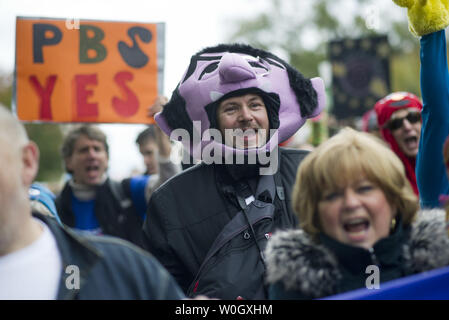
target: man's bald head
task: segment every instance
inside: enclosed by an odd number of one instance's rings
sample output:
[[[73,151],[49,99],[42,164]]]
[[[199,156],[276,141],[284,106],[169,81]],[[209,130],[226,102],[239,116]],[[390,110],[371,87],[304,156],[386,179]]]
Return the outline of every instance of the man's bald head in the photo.
[[[4,140],[3,144],[4,143],[9,144],[13,147],[21,148],[29,141],[24,127],[11,113],[11,112],[4,107],[0,107],[0,128],[2,128],[0,131],[0,139]]]
[[[41,230],[37,223],[33,223],[31,219],[31,210],[28,195],[28,189],[38,172],[39,152],[38,148],[34,142],[28,140],[26,132],[22,124],[4,107],[0,107],[0,209],[0,256],[19,249],[29,244],[35,240],[41,232]]]
[[[33,181],[37,173],[39,161],[39,150],[35,143],[28,139],[24,126],[12,115],[10,111],[3,107],[0,107],[0,166],[2,169],[0,174],[4,184],[11,184],[10,188],[14,188],[14,183],[18,184],[16,187],[26,190]]]

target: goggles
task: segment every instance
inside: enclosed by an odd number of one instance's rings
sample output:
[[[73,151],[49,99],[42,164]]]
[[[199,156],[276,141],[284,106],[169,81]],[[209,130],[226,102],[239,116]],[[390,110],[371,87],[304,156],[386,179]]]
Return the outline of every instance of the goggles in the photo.
[[[390,120],[386,123],[385,127],[391,131],[397,130],[403,126],[403,121],[406,119],[410,124],[414,124],[420,121],[421,121],[421,116],[420,112],[409,112],[406,116],[402,117],[395,118]]]

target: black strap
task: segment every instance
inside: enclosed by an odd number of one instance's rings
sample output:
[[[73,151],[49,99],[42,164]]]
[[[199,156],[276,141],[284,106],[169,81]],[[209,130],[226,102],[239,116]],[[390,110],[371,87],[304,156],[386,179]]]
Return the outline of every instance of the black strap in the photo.
[[[237,235],[242,233],[244,230],[248,229],[248,225],[253,225],[264,219],[273,219],[274,213],[274,204],[263,203],[256,199],[258,210],[254,210],[254,208],[247,208],[248,214],[245,216],[246,211],[241,210],[226,224],[214,241],[199,268],[194,280],[190,286],[188,292],[192,292],[194,286],[201,274],[209,259],[213,257],[226,243]]]
[[[261,176],[257,188],[254,203],[256,203],[258,207],[248,207],[244,198],[236,191],[235,193],[240,206],[242,210],[237,213],[224,227],[214,241],[209,250],[188,290],[189,293],[191,293],[204,268],[207,264],[210,258],[212,257],[231,239],[242,232],[249,227],[254,237],[257,248],[260,253],[261,260],[265,268],[264,254],[258,241],[253,226],[257,222],[267,218],[272,219],[274,218],[274,206],[272,202],[275,197],[276,190],[274,181],[272,176]],[[268,193],[269,197],[272,201],[269,203],[259,200],[258,196],[264,193]]]
[[[242,187],[242,184],[240,184],[236,191],[236,196],[239,204],[242,210],[247,223],[254,238],[257,247],[261,257],[262,261],[265,266],[265,257],[264,252],[261,247],[258,240],[252,224],[248,216],[248,207],[244,198],[245,192],[244,187],[249,188],[248,185]],[[271,196],[271,202],[274,202],[275,184],[271,175],[262,175],[259,179],[255,196],[255,199],[259,199],[260,195],[268,192],[268,195]]]
[[[109,185],[112,192],[114,196],[119,202],[120,206],[123,210],[128,208],[132,205],[132,201],[125,193],[121,184],[110,179],[109,180]]]
[[[274,178],[276,186],[276,193],[282,204],[283,209],[286,215],[288,212],[287,207],[285,199],[285,190],[282,183],[280,170],[274,175]]]
[[[249,226],[259,252],[262,260],[262,262],[264,265],[265,267],[265,256],[263,251],[260,246],[259,242],[258,242],[256,234],[254,230],[253,225],[249,219],[247,210],[247,205],[245,199],[244,200],[241,196],[237,195],[237,198],[240,206],[242,210],[247,223],[248,223]]]

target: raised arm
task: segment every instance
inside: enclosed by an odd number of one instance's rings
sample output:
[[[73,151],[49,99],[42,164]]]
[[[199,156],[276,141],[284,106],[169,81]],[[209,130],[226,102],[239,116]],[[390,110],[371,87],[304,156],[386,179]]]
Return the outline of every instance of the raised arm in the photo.
[[[445,0],[392,0],[399,6],[406,7],[410,31],[416,36],[421,37],[420,44],[420,58],[421,62],[420,77],[421,90],[423,101],[421,135],[416,165],[416,175],[421,207],[439,207],[439,195],[449,193],[449,184],[443,159],[443,144],[449,133],[449,80],[444,29],[449,25],[449,2]]]
[[[449,78],[447,60],[445,32],[444,29],[424,36],[420,40],[421,45],[420,58],[421,62],[420,77],[421,91],[423,100],[422,119],[422,126],[421,135],[416,167],[417,182],[420,195],[420,203],[422,207],[439,207],[439,194],[449,194],[449,185],[442,153],[444,141],[449,134]]]

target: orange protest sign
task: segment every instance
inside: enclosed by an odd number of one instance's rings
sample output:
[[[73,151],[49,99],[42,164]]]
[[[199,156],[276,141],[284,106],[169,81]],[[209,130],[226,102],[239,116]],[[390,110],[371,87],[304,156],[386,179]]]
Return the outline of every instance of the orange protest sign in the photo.
[[[65,122],[130,123],[153,123],[154,119],[147,117],[147,109],[156,99],[158,92],[162,92],[164,44],[164,23],[148,23],[53,19],[41,19],[18,17],[16,21],[16,58],[14,87],[15,91],[13,107],[19,119],[26,121]]]

